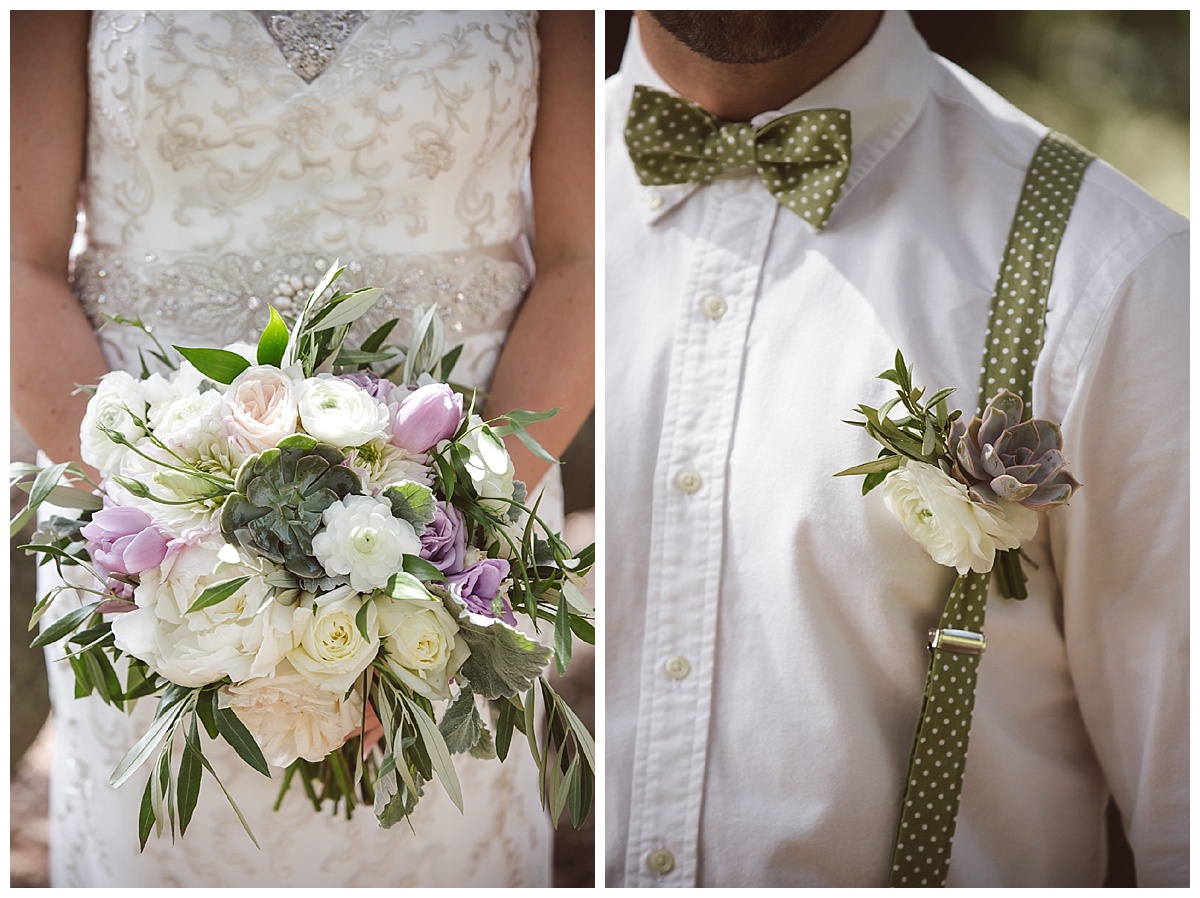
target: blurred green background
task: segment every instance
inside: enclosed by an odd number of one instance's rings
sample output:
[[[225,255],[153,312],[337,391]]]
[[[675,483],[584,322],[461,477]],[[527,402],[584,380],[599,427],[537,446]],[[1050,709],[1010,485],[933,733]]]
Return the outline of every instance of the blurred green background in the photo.
[[[1178,213],[1189,215],[1189,134],[1190,12],[1180,11],[1050,11],[912,12],[913,21],[934,51],[966,69],[1024,111],[1087,147]],[[606,73],[610,74],[618,68],[631,13],[610,10],[606,15]]]

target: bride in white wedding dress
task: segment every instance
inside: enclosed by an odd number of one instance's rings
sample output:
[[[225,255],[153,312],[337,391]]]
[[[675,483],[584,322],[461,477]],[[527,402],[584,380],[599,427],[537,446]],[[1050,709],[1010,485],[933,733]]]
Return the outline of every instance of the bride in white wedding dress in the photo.
[[[271,305],[285,313],[336,257],[348,266],[340,287],[381,286],[374,322],[397,316],[405,328],[416,305],[438,303],[449,340],[465,345],[455,380],[489,391],[487,413],[562,406],[562,412],[535,432],[552,453],[561,453],[591,408],[593,341],[593,13],[456,12],[123,12],[14,13],[12,32],[12,397],[14,411],[43,452],[56,461],[79,460],[78,427],[86,397],[69,395],[113,367],[140,370],[141,333],[123,326],[94,331],[112,313],[143,319],[163,344],[216,345],[255,338]],[[367,807],[350,820],[314,811],[298,787],[273,811],[276,787],[214,743],[211,757],[262,846],[254,848],[215,783],[206,777],[199,807],[185,838],[151,837],[144,852],[137,851],[138,781],[111,790],[108,775],[144,730],[148,706],[130,718],[91,698],[74,701],[69,667],[50,665],[57,740],[51,804],[51,884],[55,886],[549,886],[552,832],[539,800],[534,765],[517,743],[505,764],[456,759],[467,809],[463,815],[436,788],[427,792],[408,826],[382,831]],[[518,478],[537,483],[545,466],[513,445]],[[86,213],[86,247],[67,265],[78,206]],[[529,162],[534,203],[528,217],[521,182]],[[530,219],[536,233],[531,256],[524,229]],[[548,476],[543,487],[552,498],[558,479]]]

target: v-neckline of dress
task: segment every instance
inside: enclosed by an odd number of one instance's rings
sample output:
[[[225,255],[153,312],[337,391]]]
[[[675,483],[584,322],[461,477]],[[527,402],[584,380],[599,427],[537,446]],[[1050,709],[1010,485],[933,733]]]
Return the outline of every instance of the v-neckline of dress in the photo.
[[[310,84],[328,69],[354,34],[367,18],[367,13],[363,11],[292,10],[288,11],[254,11],[255,16],[278,48],[286,65],[305,83]]]

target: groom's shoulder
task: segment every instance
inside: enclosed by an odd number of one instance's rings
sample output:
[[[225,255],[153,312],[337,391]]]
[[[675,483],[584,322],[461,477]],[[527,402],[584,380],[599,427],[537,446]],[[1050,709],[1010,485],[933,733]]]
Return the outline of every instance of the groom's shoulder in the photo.
[[[1020,109],[986,84],[948,60],[934,54],[935,63],[930,81],[930,101],[945,130],[957,134],[973,132],[972,146],[980,166],[1026,170],[1038,146],[1049,130],[1045,124]],[[1087,170],[1078,201],[1084,205],[1084,216],[1101,216],[1093,221],[1100,233],[1106,233],[1118,239],[1132,231],[1164,235],[1186,232],[1190,227],[1187,219],[1173,211],[1100,157]]]

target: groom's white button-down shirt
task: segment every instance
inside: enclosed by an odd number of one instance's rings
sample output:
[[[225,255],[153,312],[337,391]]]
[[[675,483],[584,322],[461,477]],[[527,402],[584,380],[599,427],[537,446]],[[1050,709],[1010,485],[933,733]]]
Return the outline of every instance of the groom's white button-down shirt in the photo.
[[[754,176],[724,176],[703,187],[641,187],[623,145],[623,123],[635,83],[669,90],[644,57],[634,30],[622,69],[607,85],[606,166],[606,833],[608,885],[884,885],[927,664],[926,632],[936,621],[955,573],[937,565],[885,510],[879,493],[861,496],[861,479],[831,475],[874,457],[879,447],[846,420],[860,401],[877,407],[894,389],[877,378],[901,348],[928,389],[957,386],[951,404],[974,413],[989,303],[1024,174],[1044,128],[926,48],[905,13],[887,13],[868,46],[828,79],[756,125],[803,107],[840,107],[852,111],[853,162],[842,198],[820,234],[776,203]],[[1069,468],[1084,485],[1069,506],[1052,510],[1029,545],[1029,599],[1019,603],[992,595],[949,886],[1099,885],[1106,863],[1103,810],[1110,792],[1120,805],[1143,885],[1188,883],[1188,224],[1100,161],[1088,170],[1062,244],[1049,300],[1046,340],[1034,381],[1034,413],[1062,423]]]

